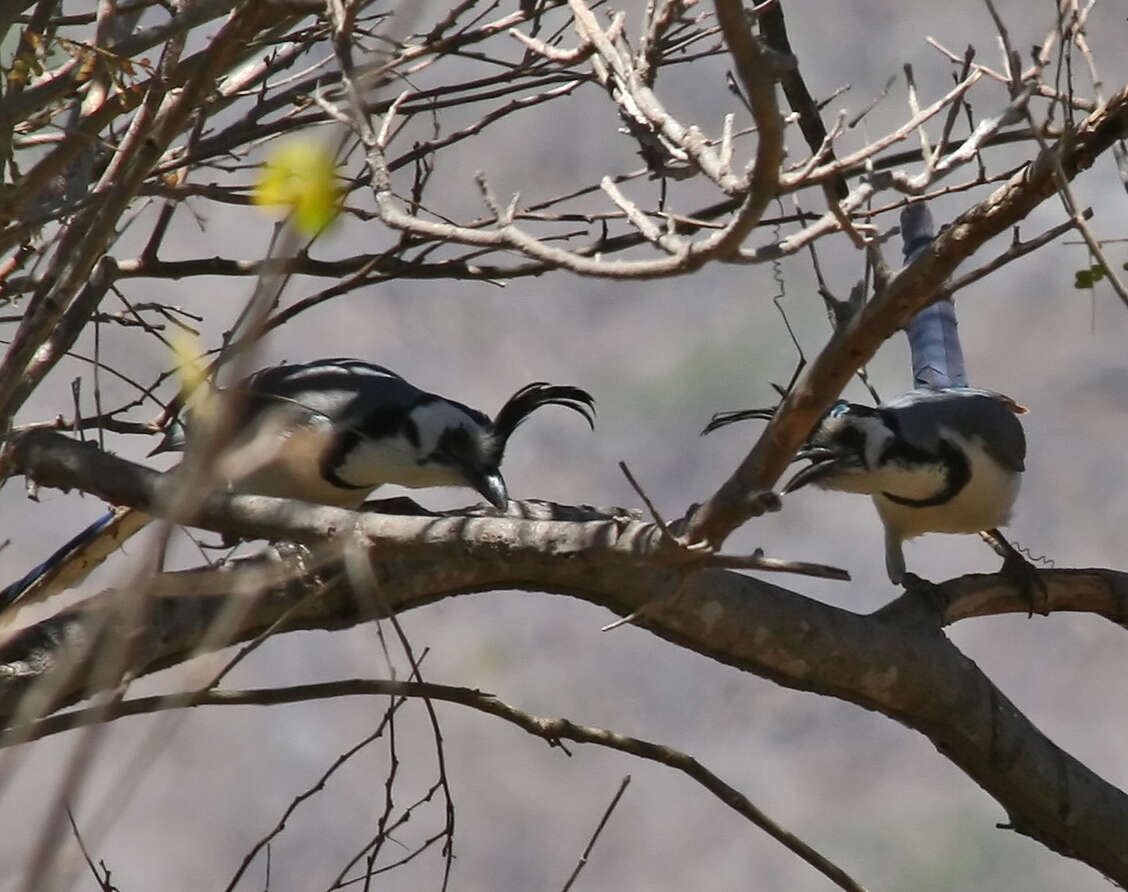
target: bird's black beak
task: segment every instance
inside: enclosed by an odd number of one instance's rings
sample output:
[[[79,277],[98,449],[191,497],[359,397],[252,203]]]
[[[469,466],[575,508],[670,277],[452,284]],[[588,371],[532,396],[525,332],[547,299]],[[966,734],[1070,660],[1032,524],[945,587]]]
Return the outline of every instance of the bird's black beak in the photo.
[[[494,507],[500,510],[505,510],[508,504],[507,488],[503,478],[498,470],[477,473],[467,478],[475,490],[488,500]]]
[[[807,447],[797,453],[794,460],[807,460],[812,462],[790,478],[781,491],[786,495],[810,483],[818,485],[832,476],[857,469],[860,465],[857,457],[851,454],[844,454],[826,447]]]
[[[178,419],[174,419],[165,429],[161,441],[146,456],[150,457],[167,452],[183,451],[186,444],[186,431],[182,422]]]

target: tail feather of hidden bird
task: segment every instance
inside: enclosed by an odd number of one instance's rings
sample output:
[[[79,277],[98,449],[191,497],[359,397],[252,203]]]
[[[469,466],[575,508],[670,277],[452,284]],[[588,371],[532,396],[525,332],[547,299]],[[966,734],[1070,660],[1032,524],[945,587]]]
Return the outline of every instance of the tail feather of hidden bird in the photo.
[[[21,607],[41,602],[79,583],[126,541],[152,520],[150,516],[135,509],[119,506],[108,511],[54,552],[45,560],[19,579],[0,589],[0,610],[18,601]],[[0,624],[5,616],[0,613]]]
[[[395,484],[411,488],[469,487],[502,511],[508,503],[508,491],[500,468],[510,436],[536,409],[554,404],[577,412],[594,428],[594,398],[582,388],[535,382],[517,390],[494,417],[454,400],[421,390],[387,368],[355,359],[335,358],[263,369],[232,389],[238,397],[236,435],[217,461],[217,476],[230,491],[298,499],[355,509],[380,485]],[[0,591],[0,609],[41,601],[81,581],[121,545],[153,519],[142,511],[116,506],[23,577]],[[153,453],[183,450],[186,427],[174,421]]]
[[[808,485],[871,496],[885,530],[885,563],[890,580],[898,585],[907,577],[902,542],[928,532],[988,533],[1005,559],[1004,569],[1026,574],[1022,585],[1029,590],[1030,568],[997,530],[1008,521],[1025,466],[1026,440],[1018,415],[1026,411],[1013,400],[995,392],[969,386],[953,302],[941,296],[912,317],[907,327],[911,353],[914,389],[873,407],[839,400],[824,414],[794,458],[810,462],[785,483],[784,494]],[[935,235],[931,214],[923,203],[909,205],[902,213],[901,226],[906,264],[911,264],[932,245]],[[705,432],[736,421],[771,417],[772,410],[755,409],[716,414]]]

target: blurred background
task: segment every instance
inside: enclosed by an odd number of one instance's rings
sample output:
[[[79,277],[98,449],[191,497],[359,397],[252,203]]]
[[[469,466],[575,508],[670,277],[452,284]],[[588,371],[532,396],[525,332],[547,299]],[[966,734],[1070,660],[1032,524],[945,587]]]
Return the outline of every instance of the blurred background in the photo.
[[[582,601],[523,591],[450,598],[400,617],[431,681],[481,688],[523,709],[661,742],[689,753],[873,890],[1104,890],[1109,884],[1093,870],[995,825],[1007,819],[1001,808],[918,734],[850,704],[785,689],[674,646],[632,626],[600,632],[615,617]],[[697,436],[714,411],[773,404],[770,382],[787,384],[798,358],[777,311],[772,267],[710,266],[688,278],[620,283],[558,273],[508,282],[396,281],[336,298],[268,335],[257,365],[349,355],[390,366],[418,385],[493,413],[516,388],[534,379],[581,386],[596,394],[599,416],[594,434],[569,413],[545,410],[523,427],[510,444],[505,469],[511,497],[633,507],[638,501],[615,465],[624,459],[667,518],[708,496],[741,460],[759,429],[755,423]],[[624,774],[633,779],[575,886],[590,889],[824,890],[830,883],[688,779],[666,768],[593,747],[573,746],[571,758],[508,725],[457,706],[437,703],[457,812],[453,890],[557,889],[563,885]],[[331,763],[378,725],[386,703],[356,698],[268,708],[217,708],[121,720],[109,727],[72,807],[87,844],[122,891],[224,889],[246,853]],[[1028,471],[1010,530],[1015,541],[1063,567],[1121,567],[1128,506],[1120,486],[1125,412],[1128,407],[1128,311],[1105,284],[1077,291],[1074,272],[1090,265],[1087,249],[1072,234],[960,292],[957,304],[971,383],[1005,392],[1027,407]],[[974,43],[978,61],[1001,70],[995,31],[984,3],[794,2],[785,4],[790,36],[807,84],[818,99],[848,85],[822,112],[829,125],[844,107],[853,117],[897,77],[887,96],[837,146],[841,156],[908,118],[903,64],[912,63],[924,105],[950,89],[953,65],[924,41],[928,35],[958,54]],[[1113,784],[1127,786],[1124,631],[1094,616],[982,618],[953,627],[948,634],[1049,737]],[[454,217],[484,214],[472,172],[483,169],[503,203],[516,191],[525,206],[640,166],[609,99],[591,86],[507,120],[445,154],[428,192]],[[805,489],[735,534],[727,549],[844,565],[854,581],[773,580],[809,596],[863,613],[898,595],[884,574],[881,527],[868,499]],[[389,759],[387,740],[370,746],[297,811],[271,847],[270,889],[323,889],[376,831]],[[72,732],[0,754],[0,888],[15,888],[81,735]],[[384,673],[376,627],[370,624],[346,632],[285,634],[272,639],[227,678],[233,687],[270,686]],[[15,479],[0,494],[8,547],[0,551],[0,582],[16,578],[105,508],[96,498],[46,490],[31,504]],[[272,221],[254,208],[204,206],[177,214],[162,256],[260,258],[267,250]],[[253,278],[122,281],[130,300],[163,300],[207,316],[201,342],[214,347],[252,291]],[[674,116],[715,135],[727,110],[749,123],[724,85],[724,58],[664,70],[655,89]],[[817,352],[830,331],[806,254],[782,262],[782,304],[808,357]],[[998,567],[994,554],[975,537],[928,536],[907,546],[909,568],[934,580]],[[396,719],[401,804],[423,793],[434,778],[434,745],[422,704],[408,703]],[[1126,198],[1109,153],[1073,185],[1099,239],[1121,238]],[[1128,80],[1124,7],[1112,2],[1093,9],[1088,34],[1108,93]],[[100,351],[144,382],[172,365],[157,345],[104,325]],[[1054,3],[997,2],[1023,59],[1054,23]],[[19,423],[70,412],[70,381],[90,366],[64,362],[25,407]],[[819,258],[830,287],[843,299],[863,271],[862,257],[840,236],[819,242]],[[325,259],[378,249],[393,238],[374,222],[332,230],[314,249]],[[868,369],[883,398],[910,387],[907,344],[892,338]],[[381,890],[440,888],[443,858],[434,850],[377,880]],[[222,655],[142,679],[132,693],[178,690],[211,676]],[[87,595],[125,578],[145,544],[138,538],[81,585]],[[407,849],[443,826],[438,797],[399,833]],[[1005,85],[983,82],[969,97],[977,115],[997,113],[1007,102]],[[1046,201],[1021,227],[1024,239],[1066,219],[1058,199]],[[118,258],[140,251],[156,210],[149,207],[113,249]],[[932,214],[943,224],[989,192],[984,189],[934,200]],[[677,210],[719,199],[700,182],[676,186]],[[474,498],[467,491],[413,493],[428,507],[455,507]],[[153,444],[143,438],[113,437],[107,447],[138,460]],[[991,149],[991,170],[1004,170],[1033,151]],[[653,205],[658,184],[640,179],[623,189],[642,204]],[[266,861],[260,857],[237,888],[266,888]],[[114,406],[133,394],[103,375],[103,402]],[[327,284],[298,278],[286,294],[295,301]],[[643,3],[625,3],[628,34],[637,35]],[[967,269],[1007,248],[1004,236],[973,258]],[[481,114],[470,108],[443,120],[452,129]],[[184,566],[201,560],[185,540],[175,554]],[[808,154],[791,127],[791,160]],[[823,210],[821,194],[801,196],[807,210]],[[749,238],[754,246],[775,238],[765,227]],[[1128,250],[1113,242],[1109,257],[1120,265]],[[94,888],[84,869],[69,888]],[[899,239],[885,256],[899,264]],[[867,399],[856,382],[846,396]]]

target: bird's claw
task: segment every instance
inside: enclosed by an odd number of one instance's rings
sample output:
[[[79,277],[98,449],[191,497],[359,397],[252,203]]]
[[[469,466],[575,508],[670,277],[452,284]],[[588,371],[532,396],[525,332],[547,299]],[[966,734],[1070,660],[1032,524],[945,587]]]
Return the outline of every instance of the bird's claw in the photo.
[[[1037,568],[1012,547],[1005,557],[1000,573],[1014,581],[1027,603],[1028,611],[1028,618],[1031,618],[1036,610],[1042,615],[1048,615],[1049,601],[1048,589]]]

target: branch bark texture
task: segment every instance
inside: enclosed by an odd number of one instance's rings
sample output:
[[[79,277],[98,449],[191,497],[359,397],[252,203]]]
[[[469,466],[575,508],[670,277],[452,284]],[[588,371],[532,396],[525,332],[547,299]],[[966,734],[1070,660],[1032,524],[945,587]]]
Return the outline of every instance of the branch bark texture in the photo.
[[[1070,857],[1079,858],[1118,882],[1128,884],[1128,852],[1119,833],[1128,821],[1128,798],[1046,738],[939,629],[944,619],[921,609],[890,609],[871,616],[852,614],[757,579],[718,569],[692,572],[643,559],[653,526],[584,509],[560,509],[569,521],[510,517],[438,518],[363,514],[260,497],[228,496],[208,501],[199,521],[210,528],[251,536],[321,543],[310,558],[292,562],[251,559],[224,570],[205,569],[163,574],[150,581],[141,624],[136,610],[122,609],[123,592],[110,590],[7,638],[0,647],[0,718],[7,725],[27,719],[27,699],[43,704],[41,715],[97,693],[99,653],[129,647],[136,658],[130,674],[148,673],[233,642],[250,640],[279,622],[283,630],[345,628],[370,619],[384,610],[399,612],[463,593],[510,589],[567,594],[627,615],[642,608],[640,624],[667,640],[788,687],[833,696],[882,713],[921,733],[1004,806],[1011,827]],[[75,443],[51,431],[36,431],[20,439],[13,450],[15,469],[51,485],[67,483],[151,511],[160,475]],[[1107,571],[1043,571],[1052,599],[1064,604],[1075,585],[1093,602],[1100,587],[1106,603],[1124,605],[1128,575]],[[348,548],[363,548],[379,591],[367,590],[348,570]],[[211,632],[230,611],[233,598],[246,601],[222,641]],[[955,602],[966,616],[974,592],[964,588]],[[985,590],[996,591],[1005,584],[996,577],[981,577]]]

